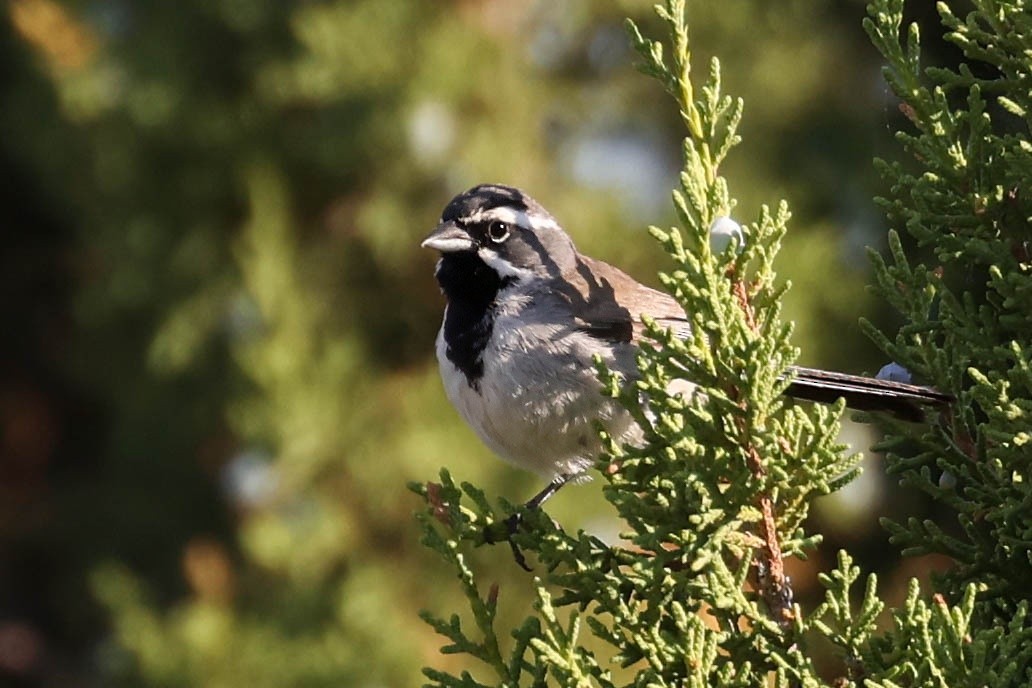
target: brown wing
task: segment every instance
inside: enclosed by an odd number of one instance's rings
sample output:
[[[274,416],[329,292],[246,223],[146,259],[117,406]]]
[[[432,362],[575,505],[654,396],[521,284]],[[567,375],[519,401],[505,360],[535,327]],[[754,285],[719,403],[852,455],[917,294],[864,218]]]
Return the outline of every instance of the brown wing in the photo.
[[[591,336],[614,343],[635,342],[642,334],[641,314],[645,314],[683,336],[688,336],[688,324],[683,310],[671,296],[642,285],[620,270],[606,263],[579,255],[575,268],[566,273],[559,289],[560,296],[566,300],[580,329]],[[789,373],[792,378],[786,394],[796,398],[827,403],[843,397],[850,408],[887,412],[906,420],[922,420],[926,408],[947,406],[952,400],[951,396],[930,388],[808,368],[792,366]]]
[[[661,323],[675,329],[687,327],[684,311],[671,296],[641,284],[622,271],[604,262],[584,256],[578,256],[575,268],[566,272],[559,292],[567,301],[580,329],[591,336],[611,342],[630,342],[639,338],[644,328],[641,321],[642,314],[646,314]]]

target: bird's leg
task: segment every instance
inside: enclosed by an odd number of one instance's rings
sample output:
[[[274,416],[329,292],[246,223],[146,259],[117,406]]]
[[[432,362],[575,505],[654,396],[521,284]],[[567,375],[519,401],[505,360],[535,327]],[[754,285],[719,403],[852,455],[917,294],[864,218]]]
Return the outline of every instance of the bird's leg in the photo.
[[[558,475],[550,481],[546,487],[525,503],[524,508],[530,510],[540,508],[543,503],[553,496],[566,484],[575,477],[575,474],[569,473],[563,473]]]
[[[566,484],[575,477],[574,474],[564,473],[558,475],[543,489],[529,500],[506,520],[507,538],[513,553],[514,559],[519,566],[528,572],[532,570],[527,564],[524,556],[512,538],[517,532],[523,519],[523,515],[526,511],[539,509],[541,505],[555,494]],[[485,540],[490,543],[495,542],[493,533],[488,529],[485,533]]]

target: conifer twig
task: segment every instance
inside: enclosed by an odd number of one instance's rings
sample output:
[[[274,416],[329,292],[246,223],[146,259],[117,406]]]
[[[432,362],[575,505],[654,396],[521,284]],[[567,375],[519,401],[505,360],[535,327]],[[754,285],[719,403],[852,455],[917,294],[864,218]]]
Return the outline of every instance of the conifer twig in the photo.
[[[757,561],[759,585],[768,607],[778,624],[785,628],[793,621],[792,601],[794,597],[790,582],[784,571],[784,560],[781,546],[778,538],[776,517],[773,499],[767,491],[762,491],[758,498],[758,505],[762,516],[761,529],[762,546],[758,548],[761,556]],[[739,305],[743,311],[748,325],[754,332],[758,329],[753,309],[744,283],[740,280],[735,282],[733,289]],[[749,444],[746,448],[746,456],[748,465],[755,478],[762,479],[766,472],[759,452],[755,445]],[[738,420],[739,431],[746,437],[745,421],[741,416]]]

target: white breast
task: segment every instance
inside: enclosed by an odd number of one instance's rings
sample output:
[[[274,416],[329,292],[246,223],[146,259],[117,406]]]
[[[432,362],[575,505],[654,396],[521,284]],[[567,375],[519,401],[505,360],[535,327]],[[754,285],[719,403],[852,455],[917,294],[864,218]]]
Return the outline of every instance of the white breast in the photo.
[[[593,353],[605,353],[611,364],[623,369],[633,365],[633,351],[625,344],[617,351],[604,346],[582,333],[547,322],[529,322],[517,312],[497,313],[491,340],[483,353],[483,374],[475,388],[448,359],[443,335],[439,333],[436,346],[440,370],[448,398],[487,446],[505,460],[549,478],[561,473],[579,473],[591,465],[601,448],[594,423],[601,420],[613,435],[625,442],[635,440],[640,431],[627,412],[615,401],[602,396],[592,361]]]

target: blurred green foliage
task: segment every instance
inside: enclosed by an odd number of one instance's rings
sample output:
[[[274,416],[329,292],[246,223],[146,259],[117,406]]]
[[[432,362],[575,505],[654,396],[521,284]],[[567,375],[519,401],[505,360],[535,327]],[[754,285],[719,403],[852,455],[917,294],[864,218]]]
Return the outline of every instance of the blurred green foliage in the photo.
[[[558,216],[584,252],[606,258],[651,282],[661,256],[642,228],[666,223],[666,193],[679,166],[679,118],[654,86],[635,75],[621,23],[626,15],[650,27],[649,3],[356,0],[297,2],[202,0],[162,3],[115,0],[11,0],[0,7],[0,222],[8,239],[2,258],[0,545],[0,637],[21,639],[23,651],[0,650],[1,676],[24,685],[416,685],[438,642],[415,614],[420,607],[455,608],[453,585],[438,585],[445,571],[419,548],[406,481],[434,477],[439,467],[517,501],[534,490],[536,481],[496,462],[446,405],[431,356],[442,305],[432,278],[432,258],[417,247],[451,195],[483,180],[523,186]],[[720,52],[728,89],[746,98],[745,145],[723,172],[735,184],[743,216],[754,216],[760,199],[790,197],[796,218],[785,242],[782,276],[798,282],[784,314],[795,321],[804,360],[861,372],[881,363],[856,326],[858,315],[881,319],[862,289],[867,264],[861,249],[880,235],[869,162],[896,115],[879,80],[876,56],[858,27],[863,3],[733,1],[692,6],[690,14],[699,59]],[[505,554],[482,550],[476,563],[504,585],[500,614],[522,615],[533,592]],[[592,521],[597,486],[559,497],[550,512],[565,523],[612,528]]]

